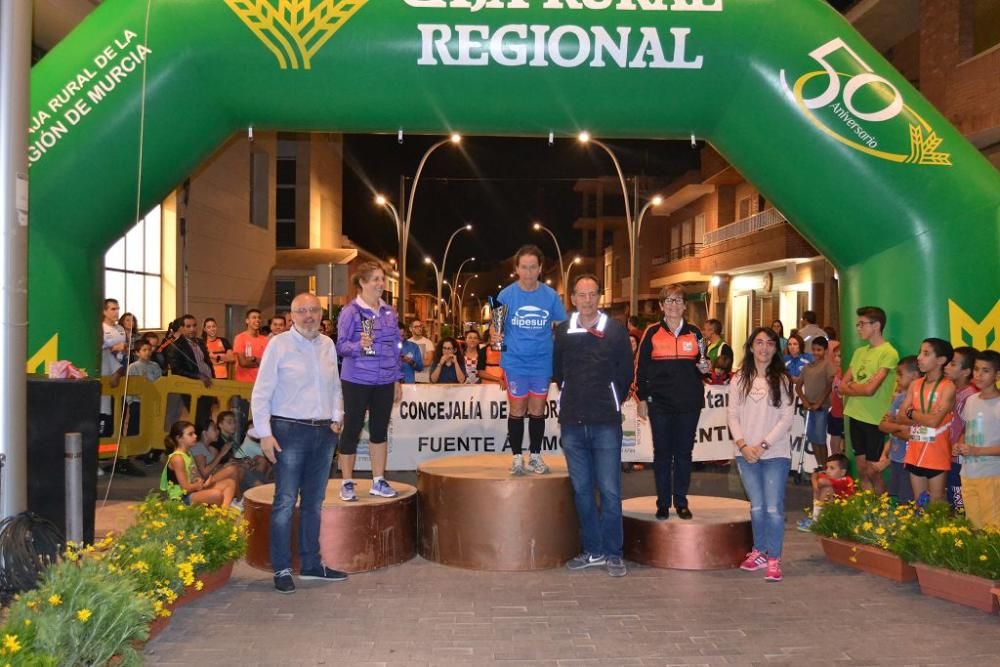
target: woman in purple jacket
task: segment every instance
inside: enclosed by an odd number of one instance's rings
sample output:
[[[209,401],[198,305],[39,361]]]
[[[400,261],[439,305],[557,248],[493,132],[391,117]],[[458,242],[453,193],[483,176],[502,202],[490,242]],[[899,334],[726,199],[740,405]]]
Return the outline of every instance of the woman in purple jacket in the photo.
[[[387,437],[392,408],[401,398],[399,351],[401,342],[396,311],[381,299],[385,286],[385,275],[380,265],[374,262],[365,262],[358,266],[354,281],[359,293],[356,299],[342,308],[338,320],[337,352],[343,359],[341,374],[344,405],[344,423],[339,444],[339,462],[342,478],[340,497],[346,501],[357,501],[353,473],[357,445],[367,411],[369,418],[369,447],[373,479],[370,495],[393,498],[398,494],[384,479],[387,456]]]

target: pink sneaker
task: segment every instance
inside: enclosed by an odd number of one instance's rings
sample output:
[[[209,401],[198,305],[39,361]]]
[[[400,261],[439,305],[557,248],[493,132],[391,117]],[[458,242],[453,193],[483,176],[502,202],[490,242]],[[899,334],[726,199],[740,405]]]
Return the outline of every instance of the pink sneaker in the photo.
[[[766,564],[766,568],[765,581],[772,582],[777,582],[782,580],[782,575],[780,559],[772,559],[768,558]]]
[[[756,571],[765,567],[768,562],[764,554],[755,549],[748,553],[745,559],[740,566],[740,569],[747,571]]]

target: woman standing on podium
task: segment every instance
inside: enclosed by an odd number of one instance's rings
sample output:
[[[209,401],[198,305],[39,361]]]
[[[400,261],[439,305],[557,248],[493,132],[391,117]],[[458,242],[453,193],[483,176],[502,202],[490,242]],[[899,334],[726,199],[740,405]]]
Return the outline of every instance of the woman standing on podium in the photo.
[[[659,296],[664,317],[646,329],[639,346],[636,367],[636,391],[639,417],[650,420],[654,452],[653,466],[657,493],[657,520],[668,520],[671,500],[679,518],[687,520],[692,518],[687,496],[690,483],[692,458],[695,435],[701,411],[704,406],[704,386],[701,376],[709,371],[706,359],[702,360],[701,347],[703,336],[699,329],[685,320],[685,295],[682,285],[664,286]]]
[[[373,478],[370,495],[384,497],[395,497],[397,493],[384,478],[387,459],[387,435],[393,405],[401,400],[401,373],[399,359],[401,340],[396,310],[381,299],[385,286],[385,273],[377,262],[364,262],[357,267],[354,283],[358,290],[358,297],[342,309],[338,318],[337,352],[343,359],[341,374],[344,404],[344,425],[339,445],[338,459],[342,476],[340,498],[345,501],[356,501],[353,474],[357,446],[367,413],[371,467]]]

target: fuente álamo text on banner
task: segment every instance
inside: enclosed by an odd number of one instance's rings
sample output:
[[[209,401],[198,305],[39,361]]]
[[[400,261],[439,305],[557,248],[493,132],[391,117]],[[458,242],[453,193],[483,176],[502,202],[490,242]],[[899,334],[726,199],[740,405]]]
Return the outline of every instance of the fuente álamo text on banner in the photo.
[[[506,394],[498,385],[441,385],[411,384],[403,386],[403,399],[394,406],[389,432],[388,470],[415,470],[421,462],[444,456],[491,453],[510,456],[507,434],[508,404]],[[701,412],[693,454],[694,461],[719,461],[733,458],[735,450],[726,420],[729,386],[705,386],[706,407]],[[653,458],[652,439],[648,420],[637,419],[636,402],[629,400],[623,407],[623,461],[650,462]],[[791,431],[793,469],[812,470],[816,463],[810,449],[804,442],[804,412],[797,408]],[[560,432],[558,421],[558,390],[553,384],[545,408],[546,426],[542,453],[561,453]],[[365,428],[358,447],[356,467],[360,470],[369,470],[368,434]],[[527,451],[527,433],[523,447]]]

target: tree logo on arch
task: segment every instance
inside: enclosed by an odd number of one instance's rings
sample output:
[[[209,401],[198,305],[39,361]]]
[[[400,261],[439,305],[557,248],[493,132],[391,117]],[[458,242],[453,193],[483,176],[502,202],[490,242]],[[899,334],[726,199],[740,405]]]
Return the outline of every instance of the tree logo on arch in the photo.
[[[808,54],[822,69],[801,74],[789,87],[784,69],[780,71],[781,83],[810,121],[821,131],[853,149],[891,162],[925,165],[952,166],[951,154],[937,150],[943,141],[928,122],[906,103],[900,90],[886,78],[878,74],[841,38],[835,38],[816,48]],[[827,88],[819,92],[818,85],[824,82]],[[815,88],[818,94],[807,97],[806,87],[811,95]]]
[[[312,0],[275,0],[253,0],[225,0],[226,4],[236,15],[258,38],[276,58],[281,69],[311,69],[312,58],[335,33],[366,4],[369,0],[320,0],[314,5]]]

